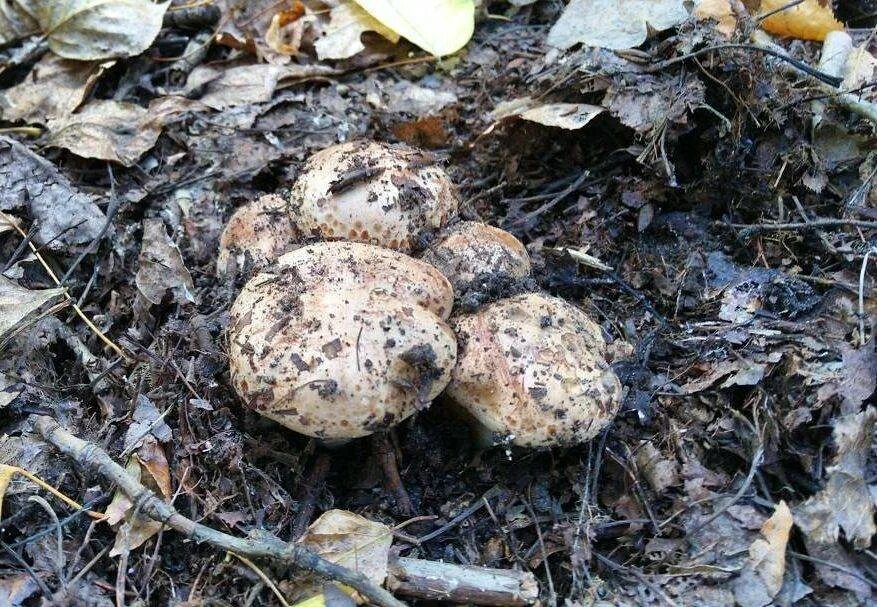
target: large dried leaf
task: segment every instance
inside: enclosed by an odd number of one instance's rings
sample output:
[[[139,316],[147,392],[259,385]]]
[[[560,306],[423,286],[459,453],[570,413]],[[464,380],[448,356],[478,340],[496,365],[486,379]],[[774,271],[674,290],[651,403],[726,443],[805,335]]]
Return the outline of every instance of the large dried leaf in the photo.
[[[795,509],[795,522],[809,541],[824,545],[837,542],[840,530],[844,530],[847,540],[860,549],[868,546],[875,531],[873,498],[865,480],[866,468],[877,417],[877,409],[870,407],[861,413],[845,416],[836,422],[833,434],[837,449],[834,464],[828,468],[828,480],[824,488]]]
[[[170,2],[156,3],[147,0],[14,0],[0,4],[0,44],[6,44],[28,35],[44,34],[52,51],[64,58],[89,61],[136,55],[148,48],[161,29],[163,16]]]
[[[0,275],[0,340],[23,320],[46,304],[64,293],[64,289],[60,288],[37,290],[30,290],[22,287],[16,283]]]
[[[50,119],[65,117],[78,108],[86,97],[96,81],[110,63],[84,62],[64,59],[49,52],[35,65],[26,79],[20,83],[4,91],[0,97],[0,109],[3,119],[11,121],[24,121],[31,124],[44,124]]]
[[[793,522],[792,514],[785,502],[781,501],[777,506],[773,514],[761,527],[762,538],[755,539],[749,548],[749,559],[734,584],[735,599],[740,607],[761,607],[770,604],[782,587],[785,570],[786,547]]]
[[[764,14],[783,9],[763,20],[761,24],[764,30],[776,35],[811,40],[823,40],[829,32],[843,29],[843,25],[834,16],[831,2],[827,0],[804,0],[802,3],[790,6],[789,0],[762,0],[759,13]]]
[[[300,542],[327,560],[363,574],[377,584],[381,584],[386,577],[389,552],[392,541],[392,532],[388,527],[380,523],[372,521],[348,511],[331,509],[318,518],[307,530]]]
[[[435,56],[443,56],[451,54],[463,47],[470,39],[474,30],[474,0],[420,0],[416,2],[409,0],[355,0],[358,4],[385,26]]]
[[[488,133],[495,129],[499,122],[507,119],[516,118],[544,125],[572,130],[576,130],[582,128],[598,115],[604,111],[602,107],[581,103],[560,103],[540,104],[528,96],[501,102],[488,117],[494,121],[484,134]]]
[[[181,97],[172,96],[157,99],[145,108],[132,103],[109,100],[100,100],[89,103],[80,112],[48,121],[49,135],[48,144],[66,149],[81,157],[102,159],[117,162],[125,166],[132,166],[147,151],[153,147],[165,124],[173,117],[201,105]]]
[[[223,110],[238,106],[269,101],[278,87],[290,82],[334,74],[336,70],[324,65],[280,65],[259,64],[255,65],[239,65],[232,67],[198,66],[189,76],[186,86],[187,93],[203,90],[203,95],[199,101],[212,109]]]
[[[106,217],[91,197],[77,190],[55,166],[16,141],[5,137],[0,137],[0,211],[26,207],[37,228],[36,242],[54,250],[70,253],[79,246],[89,243],[98,236],[106,221]]]
[[[653,30],[661,31],[679,24],[689,16],[681,0],[572,0],[549,32],[547,40],[550,45],[565,49],[580,43],[590,46],[612,49],[625,49],[635,47],[643,43],[647,38],[650,26]]]
[[[169,292],[176,303],[194,302],[194,287],[191,275],[185,265],[178,248],[168,235],[161,219],[150,218],[143,221],[143,237],[138,269],[135,279],[135,284],[142,295],[152,304],[159,304]]]
[[[319,59],[346,59],[365,49],[360,36],[367,31],[374,31],[393,42],[397,42],[399,38],[398,34],[384,25],[351,0],[347,0],[332,8],[330,14],[330,21],[325,30],[324,35],[315,42],[315,48]]]

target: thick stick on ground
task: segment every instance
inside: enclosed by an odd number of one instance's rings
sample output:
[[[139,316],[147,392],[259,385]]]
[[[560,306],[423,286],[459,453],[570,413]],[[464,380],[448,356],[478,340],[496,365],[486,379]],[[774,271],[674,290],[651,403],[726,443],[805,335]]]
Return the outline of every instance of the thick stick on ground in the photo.
[[[36,416],[35,427],[44,439],[80,465],[97,473],[115,484],[130,498],[135,509],[179,532],[197,542],[206,542],[214,546],[253,558],[269,558],[294,567],[309,570],[352,587],[376,604],[382,607],[405,607],[405,603],[394,598],[392,594],[375,584],[362,575],[328,561],[301,546],[284,542],[278,538],[258,539],[239,538],[215,530],[186,518],[133,478],[103,450],[98,446],[78,438],[60,427],[56,421],[46,416]]]
[[[510,570],[458,565],[440,562],[399,557],[389,563],[387,586],[398,594],[421,599],[468,603],[498,607],[524,607],[535,603],[539,595],[538,583],[532,573]]]

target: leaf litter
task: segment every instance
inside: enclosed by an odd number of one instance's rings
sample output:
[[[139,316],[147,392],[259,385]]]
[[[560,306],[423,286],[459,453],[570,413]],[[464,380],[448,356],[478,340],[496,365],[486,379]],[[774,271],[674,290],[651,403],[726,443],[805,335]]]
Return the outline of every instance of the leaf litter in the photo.
[[[877,375],[873,252],[877,229],[874,139],[874,23],[843,4],[699,2],[690,17],[686,3],[586,0],[565,3],[435,1],[420,6],[391,0],[184,3],[110,2],[75,19],[59,11],[26,17],[23,0],[4,8],[6,49],[0,50],[0,114],[11,136],[0,139],[0,209],[13,214],[67,290],[57,289],[17,230],[0,228],[5,304],[0,303],[0,333],[8,336],[0,362],[1,462],[37,473],[79,501],[111,514],[113,526],[89,524],[47,494],[62,523],[62,559],[57,558],[52,517],[27,498],[35,488],[11,483],[5,494],[3,538],[54,593],[64,587],[57,567],[77,556],[91,567],[67,595],[112,605],[119,584],[152,600],[169,601],[183,587],[210,601],[272,605],[278,601],[242,563],[220,563],[210,546],[192,544],[134,510],[125,496],[59,458],[31,430],[29,414],[49,411],[75,434],[101,444],[139,480],[207,526],[255,538],[267,531],[283,536],[303,507],[299,490],[315,464],[308,441],[253,417],[239,405],[228,383],[224,338],[232,286],[217,279],[214,263],[219,234],[234,208],[267,192],[285,192],[309,154],[335,142],[361,138],[410,141],[433,149],[460,188],[464,217],[507,227],[526,243],[536,265],[535,285],[587,309],[619,352],[614,364],[625,385],[624,409],[608,432],[591,444],[552,452],[477,449],[463,424],[438,403],[401,427],[391,441],[403,460],[401,478],[423,520],[401,515],[366,445],[338,445],[331,477],[305,500],[321,515],[305,536],[326,555],[385,579],[387,561],[402,556],[479,567],[532,570],[548,605],[868,605],[874,593],[874,404]],[[254,565],[287,597],[350,600],[307,577],[259,562]],[[35,601],[43,588],[6,552],[0,594],[15,605]],[[66,291],[126,355],[121,357],[69,310],[44,313]],[[141,28],[124,25],[139,14]]]

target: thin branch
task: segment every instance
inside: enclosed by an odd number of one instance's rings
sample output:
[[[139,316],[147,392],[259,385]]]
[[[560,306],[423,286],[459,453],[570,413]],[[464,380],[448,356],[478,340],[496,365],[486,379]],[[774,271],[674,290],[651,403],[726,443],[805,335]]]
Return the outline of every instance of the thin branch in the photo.
[[[199,543],[205,542],[223,550],[254,558],[272,559],[289,566],[308,570],[352,587],[380,607],[405,607],[405,604],[361,574],[327,561],[303,546],[284,542],[277,537],[259,538],[240,538],[223,533],[182,516],[175,509],[133,478],[102,449],[97,445],[78,438],[59,426],[58,422],[47,416],[36,416],[35,428],[46,441],[84,467],[98,473],[106,479],[114,483],[129,497],[135,509]]]

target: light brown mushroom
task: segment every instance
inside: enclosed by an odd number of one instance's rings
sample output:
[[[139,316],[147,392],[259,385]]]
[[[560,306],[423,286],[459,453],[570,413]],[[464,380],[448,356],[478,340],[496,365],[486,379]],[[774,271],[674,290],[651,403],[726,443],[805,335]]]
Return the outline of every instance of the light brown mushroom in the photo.
[[[585,313],[560,299],[538,294],[530,293],[498,301],[474,313],[452,317],[451,322],[459,341],[458,360],[446,393],[474,417],[492,443],[509,442],[522,446],[572,445],[591,439],[614,418],[621,402],[621,383],[605,359],[607,348],[599,327]]]
[[[497,276],[520,279],[530,275],[531,265],[529,256],[524,246],[515,236],[501,229],[479,222],[463,221],[447,229],[423,254],[421,258],[435,267],[447,277],[457,292],[461,292],[477,286],[472,284],[480,280],[488,280]]]
[[[267,194],[239,208],[233,213],[220,238],[220,246],[217,261],[217,272],[222,277],[244,276],[266,266],[294,246],[302,237],[295,224],[288,202],[281,196],[274,194]]]
[[[418,240],[424,232],[441,228],[457,213],[458,199],[452,183],[431,154],[400,144],[389,144],[362,140],[340,144],[322,150],[309,158],[291,192],[291,203],[295,207],[300,228],[313,237],[370,243],[407,252],[418,248]]]
[[[336,241],[305,245],[281,256],[277,261],[277,266],[294,268],[299,278],[308,286],[336,287],[340,289],[356,287],[377,294],[385,294],[426,308],[445,320],[451,313],[453,301],[453,290],[448,280],[432,265],[392,250],[368,244]]]
[[[351,439],[392,427],[432,401],[447,385],[456,359],[456,338],[439,314],[452,298],[450,287],[440,274],[423,263],[399,253],[351,243],[326,243],[296,250],[247,283],[232,307],[229,331],[229,356],[233,385],[248,407],[298,432],[323,439]]]

